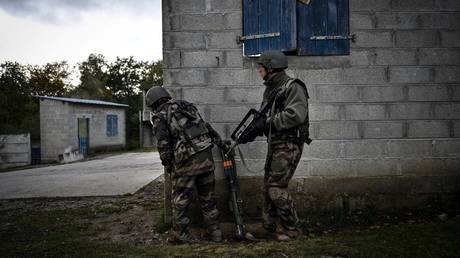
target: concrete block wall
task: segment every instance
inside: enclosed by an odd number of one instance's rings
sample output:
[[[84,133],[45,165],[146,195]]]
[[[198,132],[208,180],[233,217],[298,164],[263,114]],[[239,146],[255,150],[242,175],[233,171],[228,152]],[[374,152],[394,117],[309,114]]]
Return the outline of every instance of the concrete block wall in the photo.
[[[52,161],[57,161],[60,154],[64,153],[65,149],[70,145],[69,136],[70,127],[68,123],[69,106],[68,102],[57,101],[46,99],[40,99],[40,136],[41,158],[43,162]]]
[[[59,161],[59,155],[64,153],[69,146],[73,150],[79,150],[78,135],[78,118],[89,118],[89,136],[90,152],[99,149],[124,148],[126,144],[125,125],[125,108],[107,106],[75,104],[63,101],[59,101],[47,99],[40,99],[40,123],[41,145],[41,157],[42,161]],[[106,115],[113,114],[118,116],[118,136],[108,137],[106,134]]]
[[[305,81],[311,96],[309,106],[313,143],[305,148],[303,157],[294,177],[299,180],[332,180],[338,178],[346,179],[400,177],[415,179],[460,175],[460,6],[457,1],[435,0],[350,0],[350,32],[358,37],[348,56],[290,56],[288,73]],[[235,39],[242,34],[242,0],[193,0],[187,1],[169,0],[163,2],[164,85],[173,92],[175,96],[196,103],[205,116],[224,137],[229,137],[232,130],[250,108],[259,106],[263,91],[262,80],[258,77],[256,60],[242,57],[242,47]],[[242,147],[254,167],[262,168],[266,150],[265,138]],[[240,166],[240,175],[259,177],[264,172],[254,175]],[[431,193],[442,192],[444,187],[432,183]],[[459,188],[458,181],[450,181],[455,187]]]
[[[31,165],[31,148],[30,135],[28,132],[27,134],[7,135],[0,135],[0,169],[22,166]]]

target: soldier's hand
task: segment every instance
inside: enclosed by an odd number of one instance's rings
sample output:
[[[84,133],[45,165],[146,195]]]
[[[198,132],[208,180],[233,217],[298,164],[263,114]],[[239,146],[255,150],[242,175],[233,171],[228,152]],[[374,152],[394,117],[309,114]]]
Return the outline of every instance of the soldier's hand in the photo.
[[[261,115],[255,122],[254,126],[255,126],[258,136],[262,136],[264,131],[266,130],[267,126],[267,119],[266,115]]]
[[[166,173],[171,174],[173,173],[173,170],[174,168],[172,164],[171,164],[167,166],[165,166],[165,169]]]
[[[222,150],[224,153],[228,153],[231,149],[232,145],[232,142],[229,140],[224,140],[220,143],[222,144],[219,146]]]
[[[164,153],[160,153],[161,164],[165,167],[171,166],[173,163],[173,156],[170,152],[166,152]]]

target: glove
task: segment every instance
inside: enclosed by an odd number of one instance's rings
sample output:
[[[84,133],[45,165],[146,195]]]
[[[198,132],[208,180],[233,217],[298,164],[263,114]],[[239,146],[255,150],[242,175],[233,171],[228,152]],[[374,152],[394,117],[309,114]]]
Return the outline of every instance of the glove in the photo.
[[[229,140],[222,140],[220,143],[220,145],[218,145],[224,153],[228,153],[230,151],[232,144],[233,143]]]
[[[257,136],[262,136],[264,132],[267,127],[267,117],[264,115],[260,115],[254,122],[247,130],[243,135],[241,135],[239,143],[243,144],[245,143],[254,141]]]
[[[267,119],[266,115],[261,115],[255,122],[254,127],[255,127],[257,132],[257,136],[262,136],[267,127]]]
[[[165,166],[166,170],[166,173],[171,174],[174,172],[174,166],[172,165],[167,165],[169,166]]]
[[[173,157],[172,153],[168,152],[162,153],[160,151],[160,154],[161,164],[166,167],[168,167],[172,165],[173,163]]]

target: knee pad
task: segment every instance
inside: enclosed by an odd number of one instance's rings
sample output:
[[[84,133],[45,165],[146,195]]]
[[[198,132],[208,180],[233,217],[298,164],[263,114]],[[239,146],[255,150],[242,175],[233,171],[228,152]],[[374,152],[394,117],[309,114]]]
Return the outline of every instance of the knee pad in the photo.
[[[289,195],[287,191],[288,190],[284,188],[274,187],[270,187],[266,190],[268,190],[268,195],[273,204],[278,207],[282,207],[283,206],[289,202]]]

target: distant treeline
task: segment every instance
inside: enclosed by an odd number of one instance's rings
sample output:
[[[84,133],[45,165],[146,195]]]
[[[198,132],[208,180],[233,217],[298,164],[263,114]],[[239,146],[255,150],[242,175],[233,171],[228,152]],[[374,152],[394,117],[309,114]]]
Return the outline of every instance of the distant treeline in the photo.
[[[162,61],[151,62],[137,61],[133,57],[119,58],[112,62],[108,62],[103,55],[91,54],[86,60],[80,63],[75,67],[71,67],[65,62],[48,63],[42,66],[24,65],[14,62],[5,62],[0,64],[0,134],[31,132],[33,140],[38,140],[39,132],[38,114],[39,110],[38,100],[33,95],[60,96],[102,100],[123,103],[131,106],[127,111],[127,118],[126,131],[128,147],[133,148],[138,147],[139,137],[139,123],[138,112],[142,107],[142,89],[147,89],[154,85],[161,85],[163,80],[162,71]],[[79,80],[76,84],[71,82]]]

